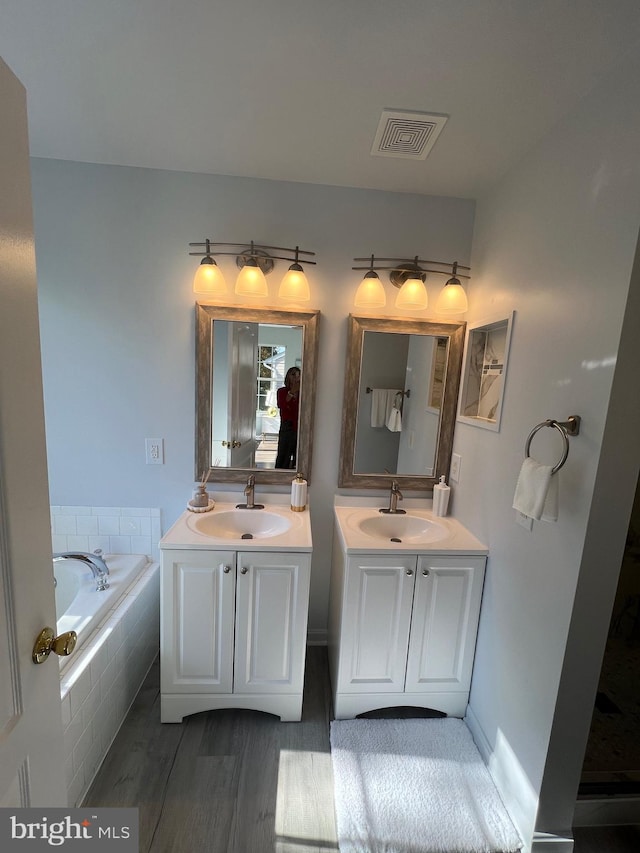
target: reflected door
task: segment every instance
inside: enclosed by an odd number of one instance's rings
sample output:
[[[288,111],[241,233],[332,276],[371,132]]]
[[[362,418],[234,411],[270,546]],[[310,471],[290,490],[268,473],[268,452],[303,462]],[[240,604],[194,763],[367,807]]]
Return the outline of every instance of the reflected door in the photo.
[[[423,335],[410,335],[409,340],[406,373],[405,388],[410,391],[410,395],[405,397],[402,414],[402,430],[400,437],[396,474],[416,474],[433,477],[440,421],[440,405],[434,405],[434,379],[437,375],[435,370],[439,339],[433,336]]]
[[[227,435],[231,437],[231,446],[228,457],[228,467],[239,468],[253,468],[255,464],[255,451],[257,444],[255,437],[257,398],[258,332],[258,323],[232,323],[232,371],[230,375],[237,378],[228,384],[231,402],[228,408],[228,422]]]

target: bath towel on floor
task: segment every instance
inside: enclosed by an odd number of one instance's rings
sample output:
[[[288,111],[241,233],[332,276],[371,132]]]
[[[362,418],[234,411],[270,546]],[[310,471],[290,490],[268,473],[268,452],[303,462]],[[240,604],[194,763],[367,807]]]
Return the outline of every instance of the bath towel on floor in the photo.
[[[391,413],[396,395],[401,392],[397,389],[373,388],[371,394],[371,427],[384,427]]]
[[[526,458],[523,463],[518,478],[513,503],[513,508],[527,516],[536,520],[542,520],[556,521],[558,516],[558,479],[557,474],[552,475],[552,466],[541,464],[531,458]]]

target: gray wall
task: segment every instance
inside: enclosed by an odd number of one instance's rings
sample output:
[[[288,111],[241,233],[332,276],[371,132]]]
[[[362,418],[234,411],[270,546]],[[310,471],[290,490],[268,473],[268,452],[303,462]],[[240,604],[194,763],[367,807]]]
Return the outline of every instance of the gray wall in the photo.
[[[228,177],[105,166],[35,159],[32,166],[51,504],[103,506],[161,506],[165,530],[183,510],[194,485],[194,297],[190,284],[198,261],[188,255],[190,241],[257,241],[279,246],[297,245],[317,252],[318,266],[309,269],[313,307],[321,311],[319,364],[311,489],[311,514],[314,543],[310,621],[311,632],[326,629],[333,498],[336,491],[342,409],[346,322],[361,275],[351,270],[354,257],[367,255],[450,258],[469,263],[474,211],[473,201]],[[144,437],[165,438],[165,465],[145,465]],[[277,305],[276,287],[287,266],[281,263],[268,279],[273,297],[252,304]],[[434,276],[428,284],[432,305],[445,280]],[[232,281],[233,259],[221,259],[228,281]],[[387,314],[400,314],[393,307],[389,285]]]
[[[615,370],[626,376],[628,408],[638,407],[637,376],[617,357],[640,219],[640,115],[637,108],[638,53],[593,92],[478,204],[472,257],[473,283],[468,321],[515,313],[499,434],[458,423],[454,451],[462,454],[461,479],[454,493],[453,513],[489,545],[490,550],[470,704],[491,751],[491,763],[505,798],[526,837],[531,838],[540,807],[537,829],[548,832],[570,830],[577,786],[638,467],[640,442],[618,415],[607,416]],[[583,418],[580,436],[571,439],[569,458],[561,473],[558,523],[536,522],[531,533],[516,525],[512,502],[528,431],[547,418],[565,419],[575,413]],[[561,447],[556,435],[537,435],[531,451],[542,462],[557,462]],[[607,458],[608,480],[599,468],[601,453]],[[552,753],[548,753],[551,729],[559,733]],[[598,493],[599,482],[608,483],[609,495]],[[605,427],[611,438],[609,447],[604,443]],[[556,770],[556,785],[547,773]],[[563,669],[567,647],[572,652]],[[565,702],[556,708],[559,694]],[[637,365],[637,313],[635,323]]]

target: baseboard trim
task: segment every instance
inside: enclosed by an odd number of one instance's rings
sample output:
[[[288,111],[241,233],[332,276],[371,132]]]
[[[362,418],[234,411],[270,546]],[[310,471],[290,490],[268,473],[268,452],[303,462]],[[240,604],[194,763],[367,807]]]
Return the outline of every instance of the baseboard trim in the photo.
[[[309,629],[307,633],[307,646],[326,646],[328,641],[328,634],[327,629]]]
[[[498,731],[495,745],[491,745],[472,708],[469,704],[464,718],[469,729],[515,827],[524,842],[523,850],[533,851],[537,849],[533,846],[528,846],[529,840],[534,839],[534,828],[538,805],[538,798],[506,738]],[[565,853],[565,848],[554,848],[554,853]],[[567,847],[567,853],[573,849]]]
[[[640,823],[640,797],[634,796],[627,797],[621,796],[612,796],[610,797],[602,797],[582,798],[577,801],[572,826],[581,827],[636,825]]]
[[[544,833],[535,833],[530,850],[533,853],[573,853],[574,847],[574,838]]]

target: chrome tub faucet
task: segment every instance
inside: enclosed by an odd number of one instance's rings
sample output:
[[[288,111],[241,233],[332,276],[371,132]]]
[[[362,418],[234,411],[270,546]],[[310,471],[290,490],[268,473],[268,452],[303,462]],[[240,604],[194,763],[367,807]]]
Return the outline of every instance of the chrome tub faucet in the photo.
[[[68,560],[75,560],[83,563],[89,567],[96,581],[96,591],[105,591],[109,586],[108,580],[109,572],[109,568],[101,555],[101,551],[92,553],[78,551],[74,552],[61,552],[53,554],[53,562]]]

